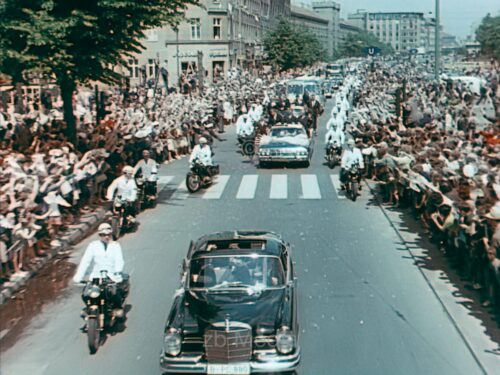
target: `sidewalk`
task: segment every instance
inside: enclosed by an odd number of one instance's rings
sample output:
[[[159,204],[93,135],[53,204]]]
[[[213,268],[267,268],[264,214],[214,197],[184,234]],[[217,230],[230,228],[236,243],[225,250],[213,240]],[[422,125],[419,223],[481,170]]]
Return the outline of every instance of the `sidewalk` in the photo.
[[[5,303],[18,291],[25,285],[28,280],[36,274],[59,253],[67,250],[94,232],[97,226],[106,218],[109,211],[103,207],[97,207],[93,212],[82,215],[77,224],[72,225],[58,237],[60,245],[47,250],[47,257],[37,258],[37,262],[33,264],[31,271],[21,271],[11,276],[10,281],[6,282],[0,286],[0,305]]]

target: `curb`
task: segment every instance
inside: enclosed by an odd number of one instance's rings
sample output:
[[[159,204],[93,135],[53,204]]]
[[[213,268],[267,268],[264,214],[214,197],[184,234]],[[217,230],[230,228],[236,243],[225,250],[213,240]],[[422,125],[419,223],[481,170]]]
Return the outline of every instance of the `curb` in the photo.
[[[0,291],[0,305],[7,303],[10,298],[26,284],[28,280],[35,276],[42,269],[56,256],[61,252],[67,250],[72,246],[78,243],[94,232],[96,228],[101,222],[105,220],[108,215],[108,210],[102,207],[98,207],[95,211],[81,216],[78,223],[75,227],[70,228],[61,235],[58,239],[62,245],[49,249],[46,254],[47,256],[42,258],[32,266],[32,270],[23,272],[18,275],[12,280],[3,284]]]

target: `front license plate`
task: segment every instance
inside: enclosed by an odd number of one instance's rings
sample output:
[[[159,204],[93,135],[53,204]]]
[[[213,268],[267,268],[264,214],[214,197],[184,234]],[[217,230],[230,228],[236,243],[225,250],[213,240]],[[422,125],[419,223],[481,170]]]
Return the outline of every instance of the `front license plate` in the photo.
[[[208,364],[207,374],[219,374],[223,375],[227,374],[236,375],[246,375],[250,374],[250,365],[247,363],[242,363],[240,364]]]

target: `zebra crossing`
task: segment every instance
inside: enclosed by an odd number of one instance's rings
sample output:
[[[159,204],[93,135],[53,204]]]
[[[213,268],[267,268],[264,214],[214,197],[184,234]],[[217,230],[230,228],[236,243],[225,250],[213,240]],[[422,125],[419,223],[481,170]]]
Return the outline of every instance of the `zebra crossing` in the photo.
[[[166,190],[172,193],[169,199],[182,200],[190,198],[212,200],[229,199],[233,198],[237,200],[254,200],[258,197],[273,200],[288,200],[292,199],[307,200],[335,199],[342,200],[347,199],[341,188],[339,174],[324,175],[306,174],[296,175],[278,174],[266,175],[250,174],[248,175],[219,175],[212,186],[195,194],[190,194],[186,186],[184,177],[176,176],[159,176],[159,191]],[[359,200],[368,200],[368,192],[365,188],[361,193]],[[300,189],[295,187],[296,184],[300,185]]]

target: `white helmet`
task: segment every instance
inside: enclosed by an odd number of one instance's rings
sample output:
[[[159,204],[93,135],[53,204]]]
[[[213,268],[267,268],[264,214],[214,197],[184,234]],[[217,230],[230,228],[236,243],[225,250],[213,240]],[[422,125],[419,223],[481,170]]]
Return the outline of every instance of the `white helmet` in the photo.
[[[349,140],[348,138],[347,145],[351,146],[354,146],[355,144],[355,143],[354,139],[350,138]]]
[[[133,174],[134,170],[134,168],[130,166],[126,165],[128,166],[123,167],[122,172],[125,174]]]
[[[204,137],[200,137],[199,140],[199,144],[207,144],[208,142],[206,138]]]
[[[112,228],[110,224],[108,223],[103,223],[99,225],[98,229],[98,233],[101,234],[111,234],[112,232]]]

